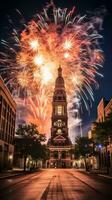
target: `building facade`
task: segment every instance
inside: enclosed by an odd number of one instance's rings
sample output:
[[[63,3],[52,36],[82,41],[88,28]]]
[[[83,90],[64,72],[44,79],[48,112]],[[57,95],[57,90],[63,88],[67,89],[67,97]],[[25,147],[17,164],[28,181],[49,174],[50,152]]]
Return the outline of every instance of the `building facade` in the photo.
[[[112,113],[112,98],[107,104],[105,107],[105,117],[107,117],[110,113],[111,111]]]
[[[62,69],[60,66],[58,69],[58,76],[55,83],[55,87],[54,92],[52,106],[52,122],[51,133],[51,137],[48,142],[48,146],[50,151],[50,158],[48,162],[49,167],[60,168],[64,168],[71,167],[72,165],[72,144],[69,138],[68,133],[68,122],[67,107],[67,103],[65,87],[64,80],[62,76]]]
[[[99,122],[103,122],[105,119],[106,114],[105,109],[109,102],[110,101],[104,100],[106,99],[102,98],[97,107],[97,120],[95,121]]]
[[[4,83],[1,77],[0,78],[0,169],[11,168],[13,160],[14,146],[13,142],[14,140],[15,129],[16,111],[16,104],[12,97],[10,92]]]
[[[101,144],[98,144],[96,148],[96,149],[98,153],[98,155],[96,156],[94,156],[94,160],[96,161],[93,162],[93,157],[89,158],[91,159],[90,160],[93,166],[93,168],[100,168],[100,170],[107,170],[107,167],[110,171],[110,174],[112,174],[112,139],[110,136],[108,140],[108,144],[109,145],[105,146]],[[97,107],[97,117],[96,122],[104,122],[106,118],[109,114],[111,111],[112,113],[112,99],[109,101],[108,101],[103,98],[102,98]],[[93,121],[91,128],[88,133],[88,138],[94,138],[94,130],[95,124]]]
[[[107,166],[110,170],[111,175],[112,173],[112,137],[109,137],[108,142],[108,143],[107,147],[101,146],[99,150],[100,154],[100,163],[99,163],[101,168],[107,168]],[[112,99],[109,101],[103,99],[104,103],[104,109],[103,114],[104,112],[104,117],[102,121],[105,121],[105,119],[110,113],[111,111],[112,113]],[[100,122],[101,122],[99,112],[97,112],[97,121]],[[98,108],[100,104],[100,103],[99,103]],[[103,100],[99,101],[101,102]]]

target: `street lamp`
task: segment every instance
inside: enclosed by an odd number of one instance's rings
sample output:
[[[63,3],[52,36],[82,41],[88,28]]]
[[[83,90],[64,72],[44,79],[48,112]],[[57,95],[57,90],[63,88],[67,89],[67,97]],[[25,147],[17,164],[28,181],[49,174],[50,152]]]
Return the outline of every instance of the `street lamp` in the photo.
[[[99,155],[99,169],[101,169],[101,156],[102,144],[98,144],[97,146]]]
[[[12,161],[13,157],[13,155],[11,153],[9,156],[9,160]]]
[[[9,167],[12,168],[13,155],[11,153],[8,158],[9,158]]]

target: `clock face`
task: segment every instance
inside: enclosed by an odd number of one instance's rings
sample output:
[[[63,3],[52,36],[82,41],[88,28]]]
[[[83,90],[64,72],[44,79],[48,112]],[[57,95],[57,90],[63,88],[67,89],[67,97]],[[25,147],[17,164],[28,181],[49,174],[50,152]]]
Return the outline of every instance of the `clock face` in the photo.
[[[60,129],[58,129],[56,134],[59,135],[63,134],[62,133],[62,130]]]
[[[62,122],[62,120],[57,120],[58,121],[54,122],[54,125],[58,127],[61,127],[65,125],[65,122]]]

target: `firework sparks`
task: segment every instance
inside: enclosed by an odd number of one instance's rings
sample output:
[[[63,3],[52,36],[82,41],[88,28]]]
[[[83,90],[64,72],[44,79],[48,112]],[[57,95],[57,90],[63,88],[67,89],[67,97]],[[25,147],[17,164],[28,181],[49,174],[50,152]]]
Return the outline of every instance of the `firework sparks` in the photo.
[[[31,40],[29,43],[30,47],[33,51],[37,51],[37,50],[39,46],[38,40]]]
[[[103,53],[99,46],[98,39],[103,38],[98,33],[96,29],[96,24],[98,23],[100,28],[101,20],[97,20],[93,17],[88,18],[85,16],[80,17],[79,15],[75,15],[75,8],[71,11],[64,9],[57,8],[52,5],[54,7],[44,8],[42,13],[40,14],[37,13],[32,20],[25,25],[25,29],[18,33],[14,28],[13,33],[13,40],[10,47],[10,43],[3,40],[1,41],[4,46],[4,52],[0,52],[1,58],[0,57],[1,68],[0,73],[7,78],[7,84],[12,84],[12,81],[16,86],[14,90],[18,90],[18,97],[20,97],[21,89],[22,87],[23,94],[21,95],[30,98],[30,103],[33,104],[31,100],[34,96],[36,94],[35,98],[41,99],[37,104],[41,111],[36,113],[36,117],[41,119],[37,122],[43,121],[42,120],[42,115],[44,120],[50,118],[51,114],[50,112],[48,117],[47,108],[51,109],[51,99],[53,91],[55,80],[57,76],[57,69],[60,64],[63,70],[63,74],[65,81],[68,99],[72,103],[74,98],[73,97],[77,94],[85,105],[88,110],[88,99],[89,101],[93,100],[93,92],[92,85],[98,86],[96,79],[97,75],[103,76],[98,71],[101,66],[102,68],[103,58]],[[44,90],[44,101],[46,98],[46,102],[44,106],[41,103],[43,93]]]

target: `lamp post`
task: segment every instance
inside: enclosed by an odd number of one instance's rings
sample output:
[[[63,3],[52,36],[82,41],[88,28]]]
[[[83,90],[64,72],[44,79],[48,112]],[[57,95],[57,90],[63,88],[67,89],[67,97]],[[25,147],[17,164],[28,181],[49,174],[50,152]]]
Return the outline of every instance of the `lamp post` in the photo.
[[[110,162],[110,153],[107,148],[108,143],[109,142],[105,141],[105,145],[106,155],[106,162],[107,174],[109,174]]]
[[[11,153],[9,156],[9,167],[12,168],[13,156]]]
[[[102,144],[98,144],[97,146],[98,150],[99,160],[99,171],[101,168],[101,156]]]

